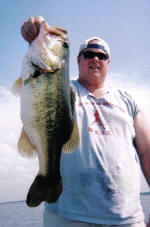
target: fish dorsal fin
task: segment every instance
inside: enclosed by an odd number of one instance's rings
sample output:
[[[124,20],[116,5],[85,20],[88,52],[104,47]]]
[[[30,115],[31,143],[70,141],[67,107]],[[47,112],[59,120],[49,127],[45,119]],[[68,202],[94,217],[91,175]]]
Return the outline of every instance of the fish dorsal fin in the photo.
[[[15,82],[11,88],[12,93],[15,95],[20,95],[21,91],[22,81],[22,77],[19,77]]]
[[[63,151],[66,152],[71,152],[74,148],[78,146],[79,142],[79,134],[78,127],[76,121],[74,121],[74,125],[71,135],[69,139],[63,146]]]
[[[23,129],[20,136],[18,143],[18,150],[21,155],[25,157],[32,157],[36,155],[35,147],[32,145],[28,137],[28,136],[24,130],[25,129]]]

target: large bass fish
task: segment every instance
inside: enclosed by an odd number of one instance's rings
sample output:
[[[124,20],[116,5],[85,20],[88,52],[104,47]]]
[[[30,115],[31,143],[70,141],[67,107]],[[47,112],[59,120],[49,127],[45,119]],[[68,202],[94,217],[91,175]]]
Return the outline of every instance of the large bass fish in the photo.
[[[73,118],[74,100],[74,96],[70,88],[69,74],[68,70],[69,58],[69,43],[67,37],[67,33],[65,30],[58,28],[54,28],[52,33],[49,33],[46,28],[47,26],[44,22],[41,26],[38,37],[33,41],[23,61],[21,77],[15,83],[16,88],[21,86],[21,118],[23,125],[23,129],[18,142],[18,151],[24,156],[30,156],[35,154],[35,151],[38,155],[39,163],[39,172],[29,190],[26,201],[28,206],[34,207],[39,205],[43,201],[50,203],[56,202],[62,191],[62,182],[60,172],[60,159],[62,148],[67,152],[76,147],[79,141],[78,128]]]

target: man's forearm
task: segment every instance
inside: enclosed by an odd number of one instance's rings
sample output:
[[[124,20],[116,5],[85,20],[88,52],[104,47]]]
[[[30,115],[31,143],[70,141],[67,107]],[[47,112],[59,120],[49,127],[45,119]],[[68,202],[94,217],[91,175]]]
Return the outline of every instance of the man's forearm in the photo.
[[[147,182],[150,188],[150,151],[146,151],[148,152],[145,152],[139,157],[142,170]]]

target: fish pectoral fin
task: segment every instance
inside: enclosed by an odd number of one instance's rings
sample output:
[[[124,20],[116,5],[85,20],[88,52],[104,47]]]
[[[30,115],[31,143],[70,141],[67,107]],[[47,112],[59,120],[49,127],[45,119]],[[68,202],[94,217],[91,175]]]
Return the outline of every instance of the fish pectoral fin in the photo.
[[[11,92],[15,95],[20,95],[21,91],[22,81],[22,77],[19,77],[14,83],[11,88]]]
[[[76,121],[74,121],[74,126],[71,134],[69,139],[63,146],[63,148],[62,146],[64,152],[70,152],[75,148],[78,146],[80,140],[79,138],[79,134],[78,127]]]
[[[32,145],[28,137],[28,136],[24,130],[25,129],[23,129],[20,136],[18,143],[18,150],[21,155],[25,157],[32,157],[36,155],[35,147]]]

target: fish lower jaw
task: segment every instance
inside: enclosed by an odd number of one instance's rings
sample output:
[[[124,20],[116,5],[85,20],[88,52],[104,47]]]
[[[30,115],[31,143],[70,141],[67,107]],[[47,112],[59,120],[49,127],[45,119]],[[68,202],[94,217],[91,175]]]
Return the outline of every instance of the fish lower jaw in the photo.
[[[63,60],[58,56],[56,56],[52,54],[48,54],[45,59],[45,56],[41,56],[40,58],[40,62],[39,60],[38,65],[41,69],[46,70],[49,72],[55,72],[57,70],[61,69],[64,64],[64,60]]]

